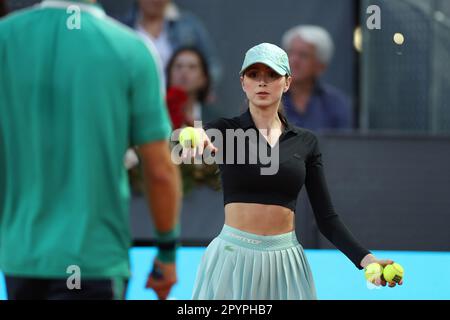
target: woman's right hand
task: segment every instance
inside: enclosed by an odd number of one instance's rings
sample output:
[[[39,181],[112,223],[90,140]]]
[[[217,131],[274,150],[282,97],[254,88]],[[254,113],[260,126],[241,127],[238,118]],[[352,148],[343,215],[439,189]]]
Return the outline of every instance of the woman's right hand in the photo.
[[[207,148],[211,149],[211,152],[217,152],[218,148],[213,145],[203,128],[196,128],[194,127],[195,130],[197,135],[198,143],[193,147],[189,147],[183,146],[182,153],[182,159],[185,159],[194,157],[197,155],[203,156],[204,151]]]

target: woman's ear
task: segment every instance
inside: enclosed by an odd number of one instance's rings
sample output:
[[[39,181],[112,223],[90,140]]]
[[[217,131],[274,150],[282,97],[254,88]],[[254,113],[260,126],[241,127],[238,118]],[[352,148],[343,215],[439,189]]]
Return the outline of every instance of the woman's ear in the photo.
[[[292,77],[291,76],[287,76],[289,77],[286,77],[286,81],[285,86],[283,92],[284,93],[286,93],[289,89],[292,81]]]
[[[244,78],[245,77],[241,76],[240,77],[241,86],[244,92],[245,92]]]

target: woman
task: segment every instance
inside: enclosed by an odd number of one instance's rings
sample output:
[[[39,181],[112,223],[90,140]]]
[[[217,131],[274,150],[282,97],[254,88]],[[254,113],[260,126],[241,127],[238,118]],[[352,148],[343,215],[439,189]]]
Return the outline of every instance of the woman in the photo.
[[[183,108],[184,120],[184,124],[188,126],[193,126],[195,120],[200,121],[202,118],[202,109],[208,96],[211,85],[210,75],[206,59],[200,51],[193,47],[182,47],[175,52],[168,62],[167,71],[167,82],[168,94],[175,89],[181,89],[186,93],[187,99],[184,103]]]
[[[383,266],[394,262],[390,260],[379,260],[366,249],[359,244],[334,212],[324,177],[321,156],[316,136],[310,131],[291,125],[280,111],[281,96],[289,89],[291,79],[288,58],[285,52],[275,45],[264,43],[251,48],[247,53],[240,73],[241,84],[249,102],[249,109],[239,116],[232,118],[222,118],[207,124],[202,128],[197,129],[203,140],[201,145],[217,153],[221,152],[220,147],[211,144],[212,136],[209,129],[217,129],[223,136],[223,154],[224,164],[220,164],[225,207],[225,224],[220,235],[211,242],[202,258],[193,292],[193,299],[316,299],[316,291],[311,271],[302,247],[297,240],[294,229],[294,216],[297,196],[303,184],[305,184],[320,231],[360,269],[375,261]],[[249,131],[256,130],[259,146],[267,149],[278,166],[275,174],[261,174],[262,163],[235,164],[227,155],[234,146],[226,129]],[[183,151],[183,156],[201,154],[205,149]],[[245,160],[250,156],[250,141],[245,146]],[[379,276],[372,281],[377,285],[387,285]]]

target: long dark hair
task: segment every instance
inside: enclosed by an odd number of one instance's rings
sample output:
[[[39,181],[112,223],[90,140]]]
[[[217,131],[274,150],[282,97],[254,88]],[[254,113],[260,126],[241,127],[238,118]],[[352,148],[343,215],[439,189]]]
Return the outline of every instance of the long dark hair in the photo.
[[[204,86],[198,91],[197,96],[197,100],[202,104],[204,104],[208,96],[211,86],[211,78],[209,69],[208,64],[204,55],[198,48],[190,46],[184,46],[179,48],[172,54],[166,68],[167,82],[167,88],[169,88],[171,81],[171,70],[174,64],[177,57],[182,53],[187,52],[191,52],[198,56],[203,75],[205,76],[206,82]]]

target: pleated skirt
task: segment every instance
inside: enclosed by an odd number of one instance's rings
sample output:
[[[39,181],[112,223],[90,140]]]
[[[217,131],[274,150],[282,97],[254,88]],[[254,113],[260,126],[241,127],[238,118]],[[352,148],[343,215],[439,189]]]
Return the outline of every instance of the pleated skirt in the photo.
[[[316,300],[316,291],[311,270],[303,250],[297,239],[295,232],[272,236],[262,236],[246,232],[224,225],[220,234],[208,246],[202,258],[198,269],[192,297],[195,300]]]

